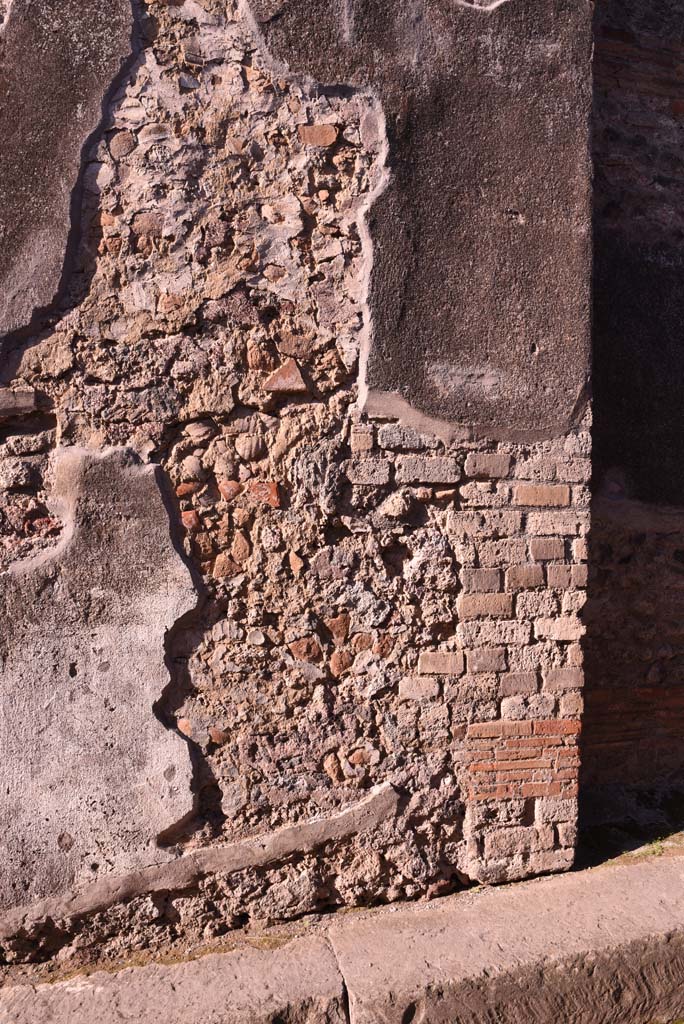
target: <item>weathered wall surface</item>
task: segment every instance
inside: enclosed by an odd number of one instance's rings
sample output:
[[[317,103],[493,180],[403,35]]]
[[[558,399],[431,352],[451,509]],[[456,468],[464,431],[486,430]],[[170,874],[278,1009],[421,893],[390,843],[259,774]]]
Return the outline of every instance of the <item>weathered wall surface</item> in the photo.
[[[364,90],[326,89],[274,64],[245,11],[224,0],[168,4],[151,0],[140,10],[145,42],[134,69],[115,95],[83,176],[82,243],[71,284],[72,307],[37,331],[6,366],[4,384],[36,393],[36,412],[5,414],[1,445],[3,558],[8,570],[33,550],[48,558],[63,526],[51,504],[52,448],[126,446],[160,466],[174,487],[187,558],[202,576],[202,605],[168,637],[173,686],[159,692],[161,720],[184,736],[192,755],[196,814],[175,837],[168,864],[120,878],[112,869],[99,889],[68,883],[50,913],[8,915],[1,926],[6,958],[43,957],[65,945],[75,957],[96,941],[102,950],[215,934],[248,917],[282,918],[329,906],[421,897],[455,887],[465,878],[494,882],[569,867],[574,855],[582,674],[581,619],[586,573],[590,462],[589,417],[544,439],[500,441],[452,424],[448,433],[408,427],[396,415],[360,413],[356,399],[368,326],[366,308],[370,250],[364,243],[364,211],[393,172],[379,100]],[[563,121],[572,143],[567,198],[557,194],[547,212],[579,261],[587,248],[585,142]],[[552,1],[535,5],[557,45],[548,51],[554,68],[570,25],[581,30],[567,82],[568,109],[584,96],[585,21],[577,22],[579,7]],[[556,404],[565,425],[587,373],[582,279],[569,300],[579,319],[567,381],[550,377],[544,409]],[[512,70],[504,74],[496,40],[530,27],[523,14],[467,10],[467,39],[479,17],[498,91],[517,88]],[[542,386],[526,354],[515,348],[522,389]],[[551,292],[543,301],[557,326],[571,313]],[[423,249],[439,279],[441,250]],[[185,751],[175,737],[179,772],[186,769]],[[533,263],[544,249],[533,231]]]
[[[3,68],[0,89],[0,183],[0,336],[27,327],[36,311],[51,304],[63,283],[63,271],[77,238],[72,236],[71,200],[80,171],[83,145],[99,123],[105,95],[132,49],[133,20],[131,0],[11,0],[0,7],[0,62]]]
[[[370,277],[369,304],[372,328],[362,368],[373,408],[394,411],[403,404],[448,426],[459,424],[480,428],[486,436],[545,436],[579,422],[586,402],[589,342],[589,159],[587,124],[591,93],[588,73],[592,31],[586,2],[540,0],[475,5],[442,0],[404,4],[386,0],[313,0],[295,5],[275,0],[251,0],[249,5],[270,52],[291,70],[328,85],[343,84],[370,91],[381,105],[387,132],[387,179],[370,212],[368,225],[375,256]]]

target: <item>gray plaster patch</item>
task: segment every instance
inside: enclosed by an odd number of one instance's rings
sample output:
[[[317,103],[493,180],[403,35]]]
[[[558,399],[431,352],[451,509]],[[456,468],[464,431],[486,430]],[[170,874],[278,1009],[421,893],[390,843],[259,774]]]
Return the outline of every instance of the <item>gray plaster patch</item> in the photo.
[[[173,545],[156,469],[140,465],[131,451],[113,448],[101,454],[73,448],[56,453],[54,473],[54,504],[65,525],[59,545],[37,558],[17,564],[0,577],[0,747],[3,753],[0,775],[0,908],[5,909],[57,894],[113,873],[169,858],[156,844],[157,837],[192,811],[190,758],[184,739],[162,726],[152,710],[170,680],[165,663],[165,636],[176,620],[196,605],[196,595],[189,572]]]
[[[588,149],[590,104],[591,4],[555,0],[479,3],[451,0],[317,0],[287,4],[250,0],[249,6],[273,58],[295,74],[307,76],[326,87],[345,85],[372,92],[384,110],[388,147],[386,183],[366,218],[373,248],[369,287],[370,336],[363,382],[371,397],[378,393],[395,397],[396,414],[404,417],[407,401],[422,417],[471,426],[488,435],[529,439],[563,431],[578,418],[585,404],[589,372],[590,282],[590,166]],[[434,387],[439,366],[455,368]],[[473,381],[496,383],[474,388]]]
[[[123,876],[110,875],[77,892],[65,893],[60,897],[41,901],[29,907],[18,908],[0,918],[0,938],[14,937],[23,930],[31,931],[47,921],[80,918],[100,912],[117,903],[153,893],[168,891],[177,893],[196,885],[203,878],[210,875],[226,876],[247,868],[262,867],[279,862],[294,854],[304,855],[332,842],[374,829],[397,814],[398,793],[391,784],[385,783],[373,788],[367,796],[336,814],[326,817],[320,817],[233,843],[191,851],[171,862],[143,868]]]
[[[59,291],[71,227],[70,202],[78,181],[83,147],[101,119],[103,100],[130,52],[133,21],[131,0],[6,0],[0,6],[0,286],[0,336],[27,327],[35,311],[51,303]]]

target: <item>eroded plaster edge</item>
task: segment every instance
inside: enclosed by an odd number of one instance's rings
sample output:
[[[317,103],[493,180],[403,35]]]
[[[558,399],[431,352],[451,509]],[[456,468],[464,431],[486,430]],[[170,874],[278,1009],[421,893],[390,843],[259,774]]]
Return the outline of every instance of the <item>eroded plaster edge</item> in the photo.
[[[489,13],[511,1],[509,0],[494,0],[488,3],[481,3],[476,0],[452,0],[456,5],[475,12]]]
[[[3,33],[10,19],[14,2],[14,0],[6,0],[6,5],[3,13],[0,7],[0,36]]]
[[[436,418],[420,411],[399,393],[366,388],[364,382],[364,390],[359,399],[360,408],[371,419],[397,420],[403,425],[424,434],[430,434],[440,439],[447,445],[457,442],[483,440],[527,444],[531,444],[564,436],[582,428],[589,401],[583,387],[572,416],[566,423],[551,425],[535,430],[512,430],[490,424],[483,425],[475,423],[467,424]]]
[[[284,75],[307,91],[335,88],[343,85],[368,104],[368,111],[376,120],[379,142],[375,171],[376,179],[374,186],[367,192],[357,208],[358,228],[361,243],[363,267],[359,285],[359,301],[362,317],[362,325],[359,335],[358,404],[359,410],[364,411],[369,392],[366,380],[368,360],[373,341],[373,321],[370,308],[370,288],[374,259],[374,245],[368,223],[368,216],[373,206],[390,184],[389,154],[390,150],[385,113],[379,94],[369,87],[356,88],[350,82],[322,83],[310,76],[294,74],[286,63],[274,57],[248,0],[239,0],[238,9],[261,52],[263,61],[273,73]],[[346,5],[343,32],[346,40],[350,42],[353,34],[353,11]]]
[[[263,867],[294,854],[305,854],[328,842],[342,840],[377,826],[396,813],[399,795],[390,782],[373,788],[365,798],[333,816],[314,818],[301,824],[287,826],[273,832],[229,845],[196,850],[163,864],[154,864],[125,875],[105,878],[84,889],[16,909],[0,917],[0,939],[8,939],[48,918],[55,920],[81,917],[104,910],[118,903],[159,891],[180,891],[190,888],[206,876],[213,874],[228,875],[244,869]]]
[[[133,72],[145,49],[140,32],[140,11],[139,0],[130,0],[130,24],[128,52],[120,56],[119,65],[108,84],[104,85],[99,104],[99,113],[93,119],[83,138],[79,151],[77,172],[69,190],[68,205],[68,226],[61,249],[62,255],[58,278],[51,297],[44,302],[34,305],[29,315],[24,318],[24,323],[0,331],[0,354],[7,363],[7,356],[17,347],[20,351],[27,342],[29,346],[36,343],[36,336],[45,325],[45,320],[56,313],[58,306],[64,296],[74,272],[74,262],[82,242],[83,224],[83,181],[89,162],[89,154],[94,153],[96,146],[104,136],[112,114],[113,104],[118,92]],[[10,25],[16,0],[6,0],[7,5],[0,23],[0,42]]]

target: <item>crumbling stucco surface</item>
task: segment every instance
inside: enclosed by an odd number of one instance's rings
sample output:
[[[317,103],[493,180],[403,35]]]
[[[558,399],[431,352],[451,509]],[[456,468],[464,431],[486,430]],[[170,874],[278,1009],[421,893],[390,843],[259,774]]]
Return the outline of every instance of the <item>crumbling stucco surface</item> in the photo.
[[[0,742],[3,784],[0,793],[0,910],[82,886],[108,872],[119,872],[170,856],[157,847],[156,838],[192,812],[190,757],[185,740],[158,722],[152,710],[169,682],[165,659],[165,636],[176,620],[195,606],[197,596],[187,568],[173,546],[156,470],[140,465],[133,452],[106,451],[101,454],[70,447],[55,459],[53,500],[64,525],[58,545],[29,561],[16,563],[0,579]]]
[[[521,0],[487,4],[455,3],[451,0],[310,0],[306,3],[248,0],[269,52],[290,70],[324,85],[349,85],[372,92],[382,106],[388,141],[384,187],[369,212],[368,223],[374,254],[369,295],[371,330],[363,383],[371,392],[370,410],[409,416],[411,408],[445,425],[464,424],[491,436],[528,437],[563,431],[577,421],[586,403],[589,359],[590,174],[588,131],[590,106],[591,6],[588,0]]]
[[[151,690],[147,709],[126,716],[125,733],[159,727],[148,710],[157,700],[192,752],[197,807],[172,851],[184,884],[158,895],[126,886],[119,904],[19,924],[0,944],[5,959],[88,958],[219,935],[247,919],[282,919],[329,907],[420,898],[455,889],[468,880],[503,881],[570,867],[576,844],[578,749],[583,680],[581,644],[589,517],[590,414],[545,439],[504,441],[453,423],[448,433],[404,427],[393,412],[372,415],[359,409],[359,385],[370,320],[366,305],[369,270],[383,264],[383,252],[364,243],[369,204],[386,184],[387,139],[377,99],[367,91],[324,87],[277,66],[243,8],[229,0],[148,1],[138,7],[143,49],[110,101],[99,139],[85,157],[80,247],[69,285],[69,302],[14,349],[1,372],[12,393],[34,390],[40,415],[18,418],[9,399],[0,437],[2,568],[12,575],[19,557],[53,550],[60,524],[49,508],[51,452],[131,448],[170,482],[186,556],[202,579],[202,607],[175,626],[169,645],[173,693],[159,676],[140,679]],[[220,863],[257,844],[279,855],[195,874],[187,885],[186,865]],[[572,367],[566,380],[553,375],[547,384],[559,409],[577,399]],[[339,831],[377,793],[392,796],[385,813]],[[583,181],[585,134],[579,121],[570,169]],[[116,574],[114,603],[129,601],[131,582]],[[462,11],[494,31],[496,11]],[[88,904],[88,879],[61,891]],[[103,742],[118,744],[118,729],[103,715]],[[313,847],[305,840],[313,826],[323,838]],[[106,563],[127,569],[124,554]]]
[[[14,0],[0,6],[0,212],[0,336],[26,328],[36,311],[50,304],[59,291],[68,254],[67,245],[72,228],[71,205],[81,172],[83,146],[100,121],[104,98],[132,49],[133,19],[131,0]]]

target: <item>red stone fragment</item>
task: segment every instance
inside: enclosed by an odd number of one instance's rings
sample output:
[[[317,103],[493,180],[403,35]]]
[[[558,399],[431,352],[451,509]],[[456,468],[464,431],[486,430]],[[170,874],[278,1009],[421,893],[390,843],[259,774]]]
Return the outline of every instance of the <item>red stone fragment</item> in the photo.
[[[243,486],[240,482],[232,480],[219,481],[218,488],[220,493],[224,500],[229,502],[234,500],[243,490]]]
[[[197,482],[186,482],[179,484],[176,488],[176,495],[180,498],[186,497],[195,494],[199,489],[201,485]]]
[[[252,480],[248,482],[248,491],[251,497],[256,500],[267,504],[274,508],[280,508],[280,500],[278,484],[272,481]]]
[[[199,514],[194,510],[190,510],[181,513],[181,517],[183,525],[188,532],[194,532],[200,529],[201,524]]]
[[[311,662],[316,662],[320,660],[322,653],[318,640],[315,636],[309,636],[297,640],[289,644],[290,651],[295,658],[300,661]]]

